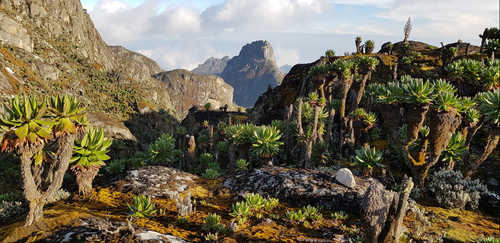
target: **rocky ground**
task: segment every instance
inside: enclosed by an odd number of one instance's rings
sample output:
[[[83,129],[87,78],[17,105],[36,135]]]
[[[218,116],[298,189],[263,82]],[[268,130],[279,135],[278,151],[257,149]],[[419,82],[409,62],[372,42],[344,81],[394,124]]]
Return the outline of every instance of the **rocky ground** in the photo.
[[[208,232],[203,227],[205,217],[210,213],[216,213],[222,217],[222,223],[228,228],[227,232],[218,237],[225,242],[246,242],[250,241],[283,242],[348,242],[363,235],[368,229],[364,223],[369,211],[362,202],[368,200],[369,193],[365,193],[376,188],[381,191],[375,195],[386,197],[394,193],[384,189],[377,180],[370,178],[335,178],[335,172],[267,167],[219,180],[207,180],[172,168],[157,166],[150,166],[127,172],[129,176],[106,187],[98,188],[92,198],[85,200],[75,198],[53,204],[46,209],[45,218],[41,224],[29,227],[22,227],[23,221],[22,216],[7,226],[0,227],[0,237],[6,242],[73,242],[77,241],[134,242],[203,242]],[[498,235],[499,222],[478,212],[459,210],[449,210],[423,206],[411,201],[410,208],[404,224],[404,232],[421,238],[423,242],[436,242],[444,235],[452,242],[469,242],[486,235]],[[261,219],[253,218],[244,225],[238,226],[231,222],[233,218],[229,215],[232,204],[240,200],[242,195],[247,192],[254,192],[279,198],[281,204],[270,214],[266,214]],[[129,218],[127,204],[131,202],[131,198],[139,193],[153,196],[159,212],[151,218]],[[292,223],[285,218],[285,211],[296,210],[308,204],[322,206],[323,220],[305,224]],[[185,218],[179,217],[175,202],[171,199],[174,194],[184,196],[188,194],[192,196],[194,213]],[[333,217],[334,213],[342,209],[350,215],[345,219]],[[354,179],[357,184],[351,188],[345,186],[350,179]]]

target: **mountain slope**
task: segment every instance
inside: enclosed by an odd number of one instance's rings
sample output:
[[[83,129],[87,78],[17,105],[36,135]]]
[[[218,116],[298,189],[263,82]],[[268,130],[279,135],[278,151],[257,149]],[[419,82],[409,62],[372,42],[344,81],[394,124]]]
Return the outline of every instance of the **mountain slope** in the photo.
[[[86,104],[89,112],[107,114],[92,116],[98,119],[108,119],[108,121],[95,122],[108,124],[112,121],[116,124],[117,130],[123,131],[123,121],[138,113],[141,107],[146,106],[156,109],[170,110],[173,114],[170,98],[166,86],[160,81],[153,79],[151,74],[162,71],[154,61],[120,47],[108,47],[100,36],[79,0],[0,0],[0,99],[3,100],[17,93],[26,92],[33,94],[67,94],[76,96]],[[126,139],[133,138],[128,134],[122,134]]]
[[[182,117],[186,116],[189,110],[193,106],[203,106],[207,103],[211,103],[213,109],[216,109],[227,104],[230,107],[234,107],[233,101],[233,88],[220,77],[213,75],[200,75],[184,70],[178,69],[180,70],[175,70],[156,74],[154,77],[164,82],[167,87],[172,99],[174,107]]]

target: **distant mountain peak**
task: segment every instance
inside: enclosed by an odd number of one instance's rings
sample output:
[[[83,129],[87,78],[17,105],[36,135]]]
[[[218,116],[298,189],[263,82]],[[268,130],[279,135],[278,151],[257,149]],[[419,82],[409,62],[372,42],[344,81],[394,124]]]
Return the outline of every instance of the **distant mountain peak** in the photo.
[[[224,56],[223,58],[219,58],[211,57],[208,59],[202,64],[198,65],[198,67],[192,70],[192,72],[197,74],[204,75],[208,75],[213,74],[218,75],[223,72],[224,68],[226,67],[227,63],[230,59],[230,57],[228,56]]]
[[[261,40],[244,45],[238,56],[236,56],[229,60],[224,70],[221,74],[225,81],[234,87],[234,100],[236,104],[246,107],[250,107],[254,105],[258,97],[266,91],[270,87],[268,86],[274,87],[280,84],[283,77],[276,63],[273,49],[269,41]]]

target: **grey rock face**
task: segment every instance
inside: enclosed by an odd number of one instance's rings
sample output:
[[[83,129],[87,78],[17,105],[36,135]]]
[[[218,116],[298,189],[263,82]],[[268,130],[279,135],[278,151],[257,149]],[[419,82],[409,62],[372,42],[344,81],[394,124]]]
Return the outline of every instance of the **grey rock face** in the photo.
[[[30,36],[27,31],[22,25],[22,24],[15,20],[11,17],[4,13],[0,12],[0,41],[7,44],[26,50],[28,52],[33,52],[33,43]]]
[[[350,188],[354,188],[356,185],[355,179],[352,173],[349,169],[345,168],[341,168],[343,169],[338,170],[335,176],[336,180],[340,183]]]
[[[256,41],[244,46],[238,55],[229,60],[224,70],[221,74],[221,77],[234,88],[234,100],[237,105],[246,107],[250,107],[254,105],[258,97],[266,91],[269,86],[274,87],[280,84],[283,78],[283,77],[276,63],[273,49],[268,41]]]
[[[188,113],[189,109],[194,106],[203,106],[207,103],[211,103],[214,110],[226,104],[230,107],[234,107],[233,100],[233,88],[220,77],[213,75],[200,75],[184,70],[172,70],[174,71],[165,72],[154,75],[155,78],[162,81],[166,87],[168,92],[171,96],[174,108],[181,117],[185,117]]]
[[[224,70],[227,65],[227,64],[230,59],[228,56],[226,56],[222,58],[216,58],[212,57],[208,59],[202,64],[198,65],[198,67],[192,70],[192,72],[197,74],[204,75],[212,75],[210,74],[216,75],[220,75]]]

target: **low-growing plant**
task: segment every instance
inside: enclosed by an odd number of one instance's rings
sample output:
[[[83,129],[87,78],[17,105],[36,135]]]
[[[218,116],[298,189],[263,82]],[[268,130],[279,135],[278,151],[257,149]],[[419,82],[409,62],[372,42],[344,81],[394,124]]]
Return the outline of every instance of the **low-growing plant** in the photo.
[[[252,216],[253,213],[252,213],[251,209],[248,204],[244,201],[240,202],[236,202],[236,203],[232,205],[232,211],[230,214],[230,216],[235,217],[237,220],[239,225],[245,224],[245,221],[246,223],[248,217]]]
[[[244,171],[248,170],[248,168],[249,164],[247,160],[243,159],[238,159],[236,162],[236,166],[238,171]]]
[[[204,238],[205,238],[206,241],[211,242],[217,242],[219,240],[219,236],[217,232],[215,233],[210,233],[206,234]]]
[[[253,193],[249,193],[244,196],[245,200],[245,201],[252,210],[257,211],[264,207],[264,203],[265,199],[259,194]]]
[[[348,218],[348,214],[346,212],[342,211],[338,211],[333,213],[332,212],[331,216],[333,219],[344,220]]]
[[[264,209],[267,211],[271,211],[278,206],[279,206],[279,200],[276,198],[266,198],[264,201]]]
[[[202,175],[203,178],[210,179],[217,179],[221,175],[219,170],[215,168],[207,168],[203,174]]]
[[[500,238],[490,237],[492,236],[488,237],[487,237],[479,240],[478,243],[500,243]]]
[[[151,197],[144,195],[140,195],[142,196],[137,196],[133,197],[133,203],[132,205],[128,204],[127,205],[130,211],[131,216],[136,217],[142,218],[146,217],[150,217],[154,215],[156,213],[155,204],[152,200]]]
[[[481,184],[479,180],[464,179],[461,173],[453,170],[441,170],[435,172],[430,179],[428,186],[429,190],[434,193],[436,199],[439,205],[446,208],[463,208],[467,206],[475,210],[478,206],[481,195],[488,192],[486,185]]]
[[[363,147],[357,150],[355,150],[355,155],[353,158],[355,162],[356,163],[362,167],[367,169],[367,173],[365,174],[370,174],[373,168],[376,167],[384,167],[384,166],[381,162],[383,157],[383,153],[382,151],[378,151],[375,147],[370,148],[368,145],[367,147]]]
[[[204,220],[204,224],[203,227],[208,231],[214,232],[213,231],[217,232],[221,232],[225,230],[225,228],[221,223],[221,217],[215,213],[211,213],[213,214],[209,214]]]

